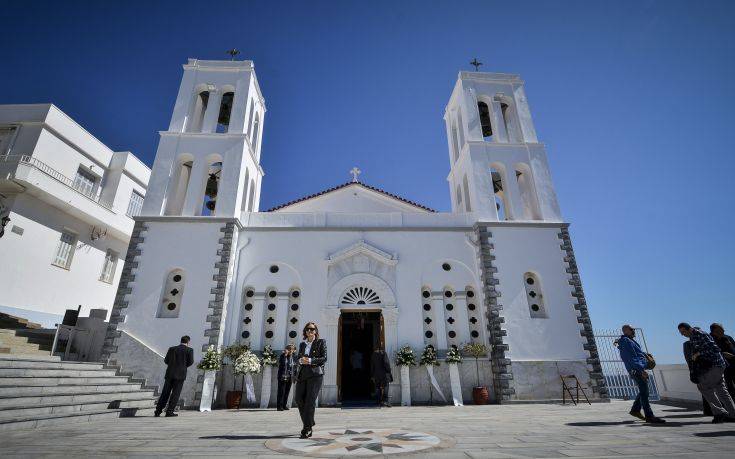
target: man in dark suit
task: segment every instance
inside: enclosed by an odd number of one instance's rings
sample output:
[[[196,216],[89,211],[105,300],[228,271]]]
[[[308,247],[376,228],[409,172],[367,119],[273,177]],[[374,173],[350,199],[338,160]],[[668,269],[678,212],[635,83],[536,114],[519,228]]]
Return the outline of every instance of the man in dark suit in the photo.
[[[392,373],[389,360],[385,351],[379,347],[377,347],[371,357],[371,376],[375,385],[377,402],[378,406],[383,406],[390,407],[388,392],[388,384],[393,381]]]
[[[159,417],[164,408],[166,408],[166,417],[173,417],[179,416],[173,412],[178,402],[183,385],[186,378],[187,368],[194,363],[193,350],[189,347],[190,337],[184,335],[181,339],[181,344],[169,348],[165,357],[164,362],[167,366],[164,385],[154,413],[155,417]]]

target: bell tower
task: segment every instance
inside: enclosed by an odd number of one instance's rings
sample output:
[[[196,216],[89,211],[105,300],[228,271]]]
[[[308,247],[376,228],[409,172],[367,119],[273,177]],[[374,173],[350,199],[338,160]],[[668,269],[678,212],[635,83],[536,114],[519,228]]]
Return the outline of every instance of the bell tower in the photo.
[[[161,137],[151,176],[151,182],[142,212],[142,216],[202,216],[239,217],[241,212],[257,212],[263,171],[259,164],[265,104],[259,88],[252,61],[205,61],[190,58],[186,65],[168,130],[160,132]]]
[[[473,212],[478,220],[495,221],[561,221],[562,219],[548,167],[544,145],[538,142],[524,90],[524,83],[518,75],[480,72],[460,72],[444,115],[449,147],[450,172],[448,177],[453,213]]]

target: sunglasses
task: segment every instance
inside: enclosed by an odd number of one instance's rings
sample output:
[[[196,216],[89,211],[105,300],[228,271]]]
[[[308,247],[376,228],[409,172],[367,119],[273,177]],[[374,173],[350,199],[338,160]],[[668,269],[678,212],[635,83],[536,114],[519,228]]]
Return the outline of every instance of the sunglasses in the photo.
[[[316,328],[308,327],[310,328],[306,328],[307,333],[309,331],[316,331]]]

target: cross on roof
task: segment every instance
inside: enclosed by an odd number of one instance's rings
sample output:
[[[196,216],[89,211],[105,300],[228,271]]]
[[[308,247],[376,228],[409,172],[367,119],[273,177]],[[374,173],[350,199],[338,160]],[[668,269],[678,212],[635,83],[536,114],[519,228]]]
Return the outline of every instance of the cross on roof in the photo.
[[[359,181],[357,176],[363,172],[357,167],[353,167],[350,171],[350,173],[353,177],[352,182],[356,183]]]
[[[470,62],[471,65],[475,66],[475,71],[479,71],[479,66],[483,65],[483,63],[478,61],[477,58],[473,58],[473,61]]]
[[[240,52],[240,51],[235,48],[232,49],[227,51],[227,55],[228,53],[231,57],[231,61],[234,61],[235,56],[241,53]]]

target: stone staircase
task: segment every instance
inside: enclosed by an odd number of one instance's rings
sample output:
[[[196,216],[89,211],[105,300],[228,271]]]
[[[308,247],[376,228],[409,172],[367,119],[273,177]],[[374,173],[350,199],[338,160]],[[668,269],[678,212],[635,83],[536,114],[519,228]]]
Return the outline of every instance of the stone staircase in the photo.
[[[22,318],[5,313],[0,313],[0,354],[49,355],[53,341],[54,333],[52,330],[44,330],[41,325],[34,323]]]
[[[106,366],[100,363],[61,361],[57,356],[0,354],[0,431],[97,420],[107,418],[127,417],[143,414],[152,414],[155,405],[154,388],[142,387],[143,382],[121,374],[118,367]]]

